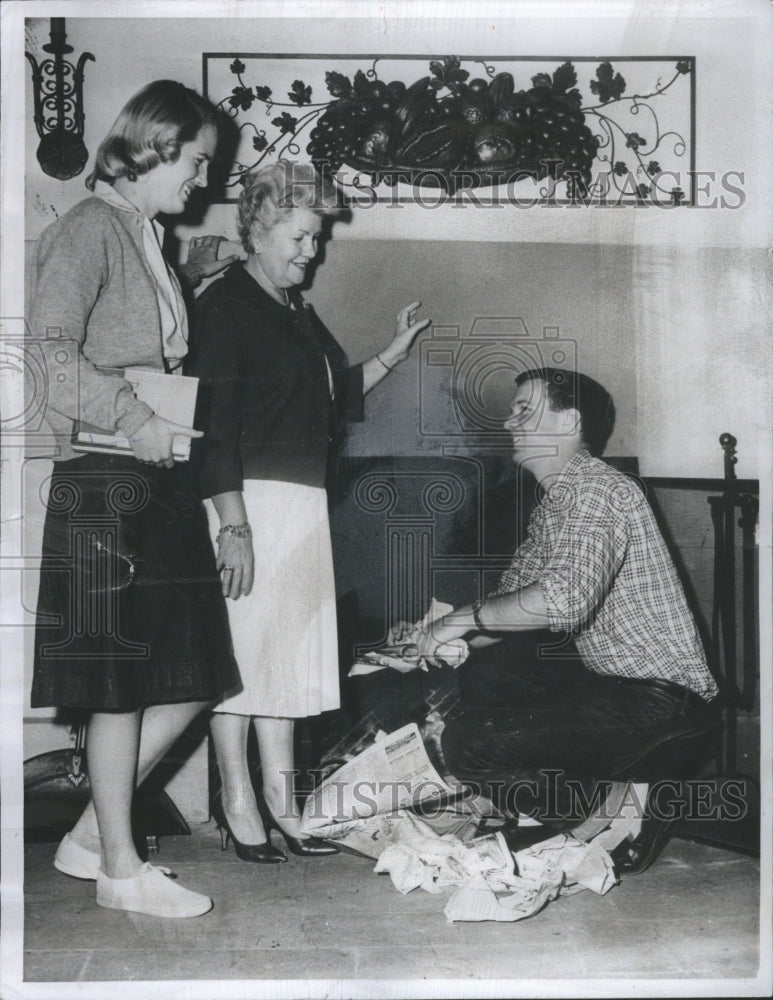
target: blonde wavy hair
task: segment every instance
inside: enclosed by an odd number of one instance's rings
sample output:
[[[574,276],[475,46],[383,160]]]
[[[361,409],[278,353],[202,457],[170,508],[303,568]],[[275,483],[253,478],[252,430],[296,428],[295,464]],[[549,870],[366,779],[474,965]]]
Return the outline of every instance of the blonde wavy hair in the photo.
[[[125,177],[132,181],[147,173],[160,163],[175,163],[179,157],[181,145],[194,139],[206,124],[217,128],[217,109],[196,92],[175,81],[160,80],[149,83],[128,101],[98,148],[95,167],[86,180],[86,186],[93,192],[97,179],[112,184],[117,178]]]
[[[251,232],[256,224],[263,233],[267,233],[280,221],[299,208],[307,208],[319,216],[336,216],[343,210],[337,189],[329,180],[317,173],[311,164],[281,159],[277,163],[245,175],[242,180],[243,188],[238,201],[239,235],[243,247],[248,254],[253,250]]]

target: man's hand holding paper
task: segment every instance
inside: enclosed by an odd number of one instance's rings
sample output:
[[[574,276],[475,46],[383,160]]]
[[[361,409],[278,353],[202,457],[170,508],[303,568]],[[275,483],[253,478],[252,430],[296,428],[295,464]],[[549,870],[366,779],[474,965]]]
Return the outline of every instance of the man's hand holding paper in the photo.
[[[426,671],[428,662],[437,665],[444,663],[457,667],[468,657],[469,649],[465,641],[456,637],[439,642],[433,641],[432,636],[443,629],[439,622],[444,615],[453,610],[450,605],[442,604],[433,598],[427,613],[421,621],[413,624],[398,622],[390,628],[387,645],[358,657],[348,676],[358,676],[389,667],[403,673],[419,669]],[[422,653],[422,647],[433,650],[430,654]]]

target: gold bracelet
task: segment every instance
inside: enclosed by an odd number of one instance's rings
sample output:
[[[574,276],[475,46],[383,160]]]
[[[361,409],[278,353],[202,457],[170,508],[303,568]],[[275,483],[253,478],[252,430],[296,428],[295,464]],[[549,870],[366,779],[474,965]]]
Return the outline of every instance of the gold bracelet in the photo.
[[[385,369],[387,372],[391,372],[392,367],[387,365],[381,358],[378,352],[374,357]]]
[[[239,538],[246,538],[252,536],[251,528],[248,522],[236,525],[232,524],[223,525],[220,529],[217,536],[217,542],[219,543],[223,535],[228,535]]]
[[[472,610],[474,622],[478,630],[482,631],[486,631],[486,626],[484,626],[480,618],[480,611],[484,602],[479,599],[472,603]]]

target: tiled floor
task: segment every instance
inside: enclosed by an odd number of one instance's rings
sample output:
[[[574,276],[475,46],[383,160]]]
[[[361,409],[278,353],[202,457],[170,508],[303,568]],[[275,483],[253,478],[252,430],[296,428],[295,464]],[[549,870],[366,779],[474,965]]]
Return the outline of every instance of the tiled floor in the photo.
[[[417,980],[431,993],[439,979],[468,985],[466,995],[485,995],[486,980],[555,980],[634,979],[652,979],[726,980],[756,977],[759,958],[759,861],[700,844],[672,840],[657,863],[645,874],[628,878],[601,898],[587,891],[555,901],[534,917],[520,923],[449,924],[442,913],[449,891],[434,896],[418,889],[406,896],[397,893],[388,876],[375,876],[370,861],[344,854],[322,859],[291,858],[284,866],[260,866],[240,862],[231,850],[221,854],[217,832],[211,823],[198,826],[189,837],[164,838],[157,863],[172,866],[184,885],[207,892],[215,899],[215,909],[204,917],[177,922],[101,909],[94,904],[94,885],[58,874],[51,865],[55,844],[39,844],[26,847],[24,981],[198,980],[328,980],[340,984],[329,995],[360,995],[340,981]],[[435,996],[453,995],[449,985]],[[716,983],[720,994],[728,985]]]

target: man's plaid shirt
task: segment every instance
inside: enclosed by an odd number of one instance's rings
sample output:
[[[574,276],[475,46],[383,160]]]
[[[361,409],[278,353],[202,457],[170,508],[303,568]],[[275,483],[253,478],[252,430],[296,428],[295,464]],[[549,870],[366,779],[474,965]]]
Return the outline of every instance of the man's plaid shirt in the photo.
[[[717,694],[717,686],[708,668],[701,641],[674,566],[644,495],[635,483],[583,449],[566,464],[531,515],[525,541],[516,551],[510,568],[502,575],[496,594],[511,593],[538,581],[544,594],[551,630],[574,632],[576,647],[588,668],[599,673],[634,678],[659,678],[681,684],[708,700]]]

